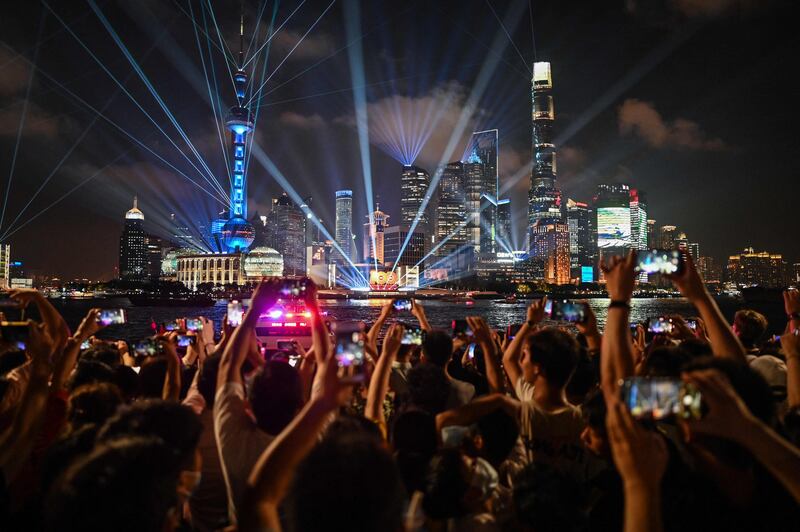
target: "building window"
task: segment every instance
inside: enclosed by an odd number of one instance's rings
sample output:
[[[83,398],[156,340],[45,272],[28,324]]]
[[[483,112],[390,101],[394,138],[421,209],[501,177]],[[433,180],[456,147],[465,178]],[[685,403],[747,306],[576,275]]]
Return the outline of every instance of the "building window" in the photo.
[[[238,159],[242,159],[244,156],[244,150],[243,146],[239,145],[234,147],[234,157]]]

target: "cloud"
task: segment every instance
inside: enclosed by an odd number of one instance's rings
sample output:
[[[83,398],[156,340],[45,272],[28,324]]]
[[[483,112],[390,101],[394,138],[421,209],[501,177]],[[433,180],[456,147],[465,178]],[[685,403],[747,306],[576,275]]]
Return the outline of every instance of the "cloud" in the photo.
[[[630,13],[648,14],[652,16],[659,14],[663,16],[670,12],[676,12],[688,17],[713,17],[725,15],[735,10],[739,12],[752,9],[769,2],[765,0],[666,0],[666,2],[658,2],[634,0],[625,0],[625,10]]]
[[[284,125],[301,129],[313,129],[325,126],[325,121],[319,114],[315,113],[311,115],[304,115],[294,112],[288,111],[281,114],[278,120]]]
[[[661,115],[651,103],[629,98],[620,107],[618,111],[618,126],[621,134],[638,136],[651,146],[658,148],[675,148],[688,150],[713,151],[725,149],[725,144],[720,138],[710,138],[696,122],[682,118],[678,118],[671,122],[665,121]]]
[[[330,55],[335,49],[333,39],[329,34],[313,32],[306,36],[293,52],[289,60],[298,60],[319,59]],[[283,59],[302,38],[302,33],[287,29],[284,29],[275,35],[271,43],[272,47],[279,55],[279,61]]]
[[[52,115],[33,102],[29,102],[23,132],[23,136],[30,136],[43,137],[47,139],[55,139],[59,133],[60,127],[64,121],[57,115]],[[10,106],[0,110],[0,137],[16,137],[20,121],[23,106],[21,102],[19,105]]]
[[[0,96],[8,96],[16,94],[23,91],[27,86],[30,74],[30,70],[27,64],[22,57],[17,55],[6,49],[0,48],[0,68],[2,68],[2,75],[0,75]]]

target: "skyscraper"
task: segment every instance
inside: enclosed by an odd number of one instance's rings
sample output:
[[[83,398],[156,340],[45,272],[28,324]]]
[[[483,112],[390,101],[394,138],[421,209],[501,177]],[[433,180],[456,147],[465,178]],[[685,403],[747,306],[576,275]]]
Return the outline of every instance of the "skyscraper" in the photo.
[[[536,264],[537,278],[541,279],[550,284],[568,284],[570,280],[570,238],[568,225],[559,221],[552,221],[538,220],[532,228],[531,241],[533,246],[530,250],[530,255]]]
[[[644,193],[636,189],[630,189],[631,238],[632,248],[639,250],[645,250],[649,248],[647,217],[647,205]]]
[[[561,193],[556,184],[557,167],[556,162],[556,148],[554,142],[554,122],[555,118],[552,91],[552,76],[549,62],[535,62],[533,71],[531,97],[532,101],[532,138],[533,166],[528,201],[529,231],[531,231],[536,222],[540,220],[552,221],[562,218],[561,205]]]
[[[348,263],[352,256],[352,200],[353,194],[352,190],[340,190],[335,192],[336,200],[335,235],[336,240],[346,258],[342,258],[338,252],[334,254],[334,261],[344,264]]]
[[[403,167],[401,179],[401,224],[411,226],[416,219],[424,200],[430,186],[430,176],[427,171],[419,167],[407,165]],[[417,226],[422,232],[427,234],[430,227],[429,223],[428,208],[419,214],[419,221]]]
[[[512,215],[510,199],[503,199],[497,201],[496,210],[496,224],[495,231],[496,251],[512,252],[514,247],[513,243],[511,219]]]
[[[647,243],[650,248],[657,248],[660,244],[657,234],[656,220],[648,219],[647,222]]]
[[[605,255],[624,255],[634,247],[631,222],[631,200],[630,187],[625,184],[602,184],[597,187],[596,193],[593,199],[595,214],[595,226],[597,230],[597,247],[599,252]]]
[[[659,233],[659,244],[661,248],[666,249],[677,249],[676,239],[677,241],[677,227],[673,225],[665,225],[660,228]]]
[[[406,247],[400,256],[400,251],[411,229],[407,226],[401,225],[386,227],[384,231],[384,258],[386,263],[397,263],[397,266],[416,266],[422,260],[425,255],[425,235],[417,226],[411,236]]]
[[[585,282],[592,282],[594,278],[594,265],[596,261],[594,250],[595,248],[592,213],[588,204],[567,199],[567,222],[569,230],[570,266],[570,278]]]
[[[11,244],[0,244],[0,289],[7,289],[10,285],[10,271],[11,267],[10,252]]]
[[[464,163],[467,213],[468,221],[468,239],[475,246],[475,250],[482,255],[489,256],[495,252],[496,212],[496,205],[499,188],[498,159],[499,138],[497,129],[473,132],[467,151],[467,157]]]
[[[148,275],[148,258],[146,242],[146,236],[143,225],[144,217],[142,211],[138,209],[138,199],[134,196],[133,207],[125,214],[125,224],[120,238],[119,259],[119,275],[122,280],[143,282]]]
[[[367,216],[368,222],[364,224],[363,231],[363,245],[364,261],[369,264],[377,261],[378,265],[382,266],[384,262],[384,231],[388,224],[389,215],[380,210],[379,204],[376,208],[371,217]]]
[[[700,247],[699,243],[689,243],[688,246],[688,250],[689,254],[694,261],[696,262],[699,260],[700,256]]]
[[[161,274],[162,268],[162,262],[163,250],[168,247],[168,244],[161,238],[155,235],[147,234],[145,240],[147,258],[147,277],[153,280],[158,280]]]
[[[466,211],[466,200],[464,162],[452,162],[443,167],[438,186],[438,206],[436,210],[435,242],[438,247],[435,255],[442,257],[449,255],[461,247],[467,242]]]
[[[293,202],[285,192],[273,204],[273,209],[269,217],[270,223],[274,224],[274,230],[270,236],[268,245],[280,253],[283,258],[284,276],[297,277],[304,276],[306,271],[306,248],[305,244],[306,224],[306,217],[300,207]]]

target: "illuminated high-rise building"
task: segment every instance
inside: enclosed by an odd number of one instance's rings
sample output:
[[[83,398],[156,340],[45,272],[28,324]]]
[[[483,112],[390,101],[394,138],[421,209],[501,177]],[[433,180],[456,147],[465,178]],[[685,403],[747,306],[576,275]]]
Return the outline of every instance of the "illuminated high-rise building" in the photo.
[[[403,169],[401,177],[401,224],[411,226],[417,218],[419,213],[419,220],[417,226],[423,233],[427,233],[430,229],[428,211],[427,207],[420,214],[420,209],[430,186],[431,179],[427,171],[416,166],[406,165]]]
[[[364,224],[363,231],[363,250],[364,262],[369,263],[377,262],[380,267],[384,262],[384,232],[388,224],[389,215],[380,210],[379,204],[376,208],[371,217],[367,216],[368,222]]]
[[[146,242],[146,234],[143,227],[144,215],[138,207],[138,198],[134,197],[132,209],[128,210],[125,216],[125,224],[120,238],[119,255],[119,274],[121,280],[143,282],[148,276],[148,254]]]
[[[474,246],[477,253],[486,257],[495,254],[496,206],[499,189],[498,158],[499,140],[499,134],[497,129],[473,132],[469,143],[464,164],[465,179],[468,241]]]
[[[353,194],[352,190],[338,190],[335,194],[336,197],[335,234],[336,241],[341,249],[346,258],[342,258],[338,252],[334,254],[333,260],[342,264],[346,264],[348,260],[352,260],[353,235],[352,230],[352,210]]]
[[[497,200],[496,211],[496,222],[495,231],[496,251],[511,252],[514,250],[512,233],[512,215],[510,199]]]
[[[566,213],[569,232],[570,262],[570,278],[582,282],[594,282],[594,270],[596,259],[594,250],[596,245],[593,228],[593,215],[592,210],[587,203],[579,202],[568,198]]]
[[[553,88],[550,62],[535,62],[533,71],[531,95],[532,101],[532,150],[533,166],[528,201],[529,234],[532,234],[533,226],[539,221],[551,222],[562,219],[561,191],[557,188],[556,179],[557,174],[556,149],[554,142],[554,123],[555,117],[552,93]],[[531,242],[531,250],[535,246]]]
[[[297,277],[304,276],[306,271],[306,247],[305,243],[306,225],[306,216],[299,206],[292,201],[287,194],[283,193],[280,197],[273,201],[272,209],[268,217],[268,231],[267,246],[277,251],[283,257],[284,276]]]
[[[148,234],[145,239],[146,252],[147,256],[147,277],[153,280],[158,280],[161,274],[162,268],[162,258],[164,254],[164,250],[169,247],[168,243],[156,235]]]
[[[631,235],[631,243],[633,248],[639,250],[646,250],[650,245],[648,238],[647,211],[647,205],[644,193],[636,189],[630,189],[630,196]]]
[[[437,257],[444,257],[449,255],[465,245],[467,241],[466,217],[465,164],[459,161],[449,163],[443,168],[438,184],[438,197],[435,221],[435,245],[438,246],[435,253]]]
[[[532,247],[529,253],[530,257],[537,265],[536,278],[543,280],[547,283],[560,285],[570,283],[570,237],[568,224],[558,221],[552,221],[538,220],[531,230],[531,239]]]
[[[696,263],[700,257],[700,247],[699,243],[690,242],[687,247],[690,256]]]
[[[631,199],[630,187],[625,184],[600,184],[592,201],[595,213],[595,225],[597,232],[597,247],[599,252],[604,255],[625,255],[629,250],[634,248],[634,241],[632,236]]]
[[[253,242],[255,237],[255,230],[247,218],[247,178],[246,157],[247,135],[252,132],[255,126],[254,118],[246,103],[246,95],[248,84],[248,74],[240,68],[235,72],[233,79],[237,103],[229,110],[226,120],[226,127],[231,132],[232,164],[229,219],[222,228],[220,238],[222,247],[229,252],[246,251]],[[243,39],[244,27],[243,16],[240,25],[240,38],[239,65],[244,65]]]
[[[743,252],[729,257],[727,268],[727,280],[741,287],[757,286],[777,288],[784,288],[787,284],[787,265],[782,256],[783,255],[766,252],[756,252],[751,248],[747,248]]]
[[[659,246],[663,249],[677,249],[678,230],[676,226],[672,225],[663,225],[659,231]]]
[[[722,279],[722,266],[712,257],[706,256],[702,256],[697,259],[696,263],[697,271],[699,272],[705,283],[719,283]]]
[[[397,264],[397,266],[421,266],[420,261],[422,261],[425,255],[425,235],[418,227],[414,229],[405,248],[400,256],[400,251],[409,234],[410,229],[408,226],[398,225],[386,227],[384,231],[384,259],[386,263]]]
[[[657,234],[656,220],[648,219],[647,222],[647,238],[648,246],[652,248],[657,248],[660,244]]]
[[[0,244],[0,289],[8,289],[10,285],[10,280],[11,276],[10,271],[11,269],[10,244]]]

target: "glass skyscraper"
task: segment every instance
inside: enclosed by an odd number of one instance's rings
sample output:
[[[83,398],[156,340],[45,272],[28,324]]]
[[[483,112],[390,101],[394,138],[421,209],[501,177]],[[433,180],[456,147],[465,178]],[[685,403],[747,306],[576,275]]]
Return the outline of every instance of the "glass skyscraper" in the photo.
[[[467,228],[468,240],[479,254],[487,255],[495,252],[495,244],[496,204],[499,186],[498,161],[499,135],[497,129],[473,132],[467,151],[467,155],[464,165],[466,197]]]
[[[626,184],[599,184],[594,198],[595,224],[597,232],[597,247],[599,252],[604,255],[624,255],[634,247],[632,234],[631,217],[631,196],[630,187]]]
[[[461,162],[451,162],[443,168],[438,184],[438,197],[435,221],[435,245],[445,242],[437,248],[435,254],[440,257],[444,257],[454,252],[467,242],[466,209],[465,164]]]
[[[267,245],[277,251],[283,257],[283,276],[298,277],[305,275],[306,269],[306,247],[305,243],[306,233],[306,216],[299,206],[292,201],[287,194],[283,193],[277,200],[273,200],[272,209],[267,218]]]
[[[532,101],[532,152],[533,165],[528,202],[529,225],[531,229],[540,220],[549,221],[562,219],[561,204],[561,193],[556,184],[557,167],[556,162],[556,148],[554,142],[554,123],[555,117],[552,93],[553,88],[550,62],[535,62],[533,71],[531,95]]]
[[[570,278],[582,280],[589,277],[594,278],[594,266],[596,261],[592,211],[588,204],[568,199],[566,213],[569,230],[570,265]],[[587,275],[590,270],[592,275]]]
[[[120,279],[131,281],[144,281],[147,277],[149,272],[148,263],[147,237],[143,228],[144,216],[142,211],[138,209],[138,199],[134,196],[133,207],[125,214],[125,224],[120,238],[119,259],[119,271]]]
[[[352,190],[340,190],[335,192],[336,200],[335,237],[337,242],[345,256],[346,259],[341,258],[338,252],[333,254],[335,259],[342,263],[347,263],[348,259],[352,261],[352,251],[353,247],[352,234],[352,200],[353,194]]]
[[[428,210],[427,208],[420,213],[420,209],[430,186],[430,176],[426,170],[415,166],[404,166],[401,178],[401,224],[410,226],[414,223],[419,212],[419,221],[417,226],[422,232],[427,233],[430,227],[429,222]]]

